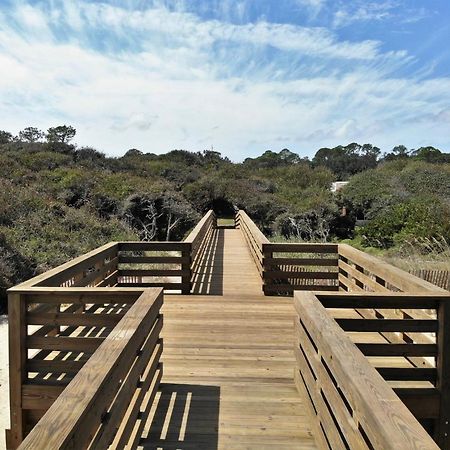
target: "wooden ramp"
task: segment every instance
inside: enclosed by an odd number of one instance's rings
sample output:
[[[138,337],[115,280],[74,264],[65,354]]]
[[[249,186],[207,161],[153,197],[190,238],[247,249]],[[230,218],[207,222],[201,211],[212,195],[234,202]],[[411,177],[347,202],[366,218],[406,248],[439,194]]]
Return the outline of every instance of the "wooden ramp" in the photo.
[[[294,310],[291,299],[263,297],[261,281],[241,231],[236,229],[217,229],[194,280],[194,296],[166,295],[164,307],[163,352],[164,373],[162,382],[140,443],[146,449],[295,449],[316,448],[309,421],[301,398],[294,384],[293,329]]]

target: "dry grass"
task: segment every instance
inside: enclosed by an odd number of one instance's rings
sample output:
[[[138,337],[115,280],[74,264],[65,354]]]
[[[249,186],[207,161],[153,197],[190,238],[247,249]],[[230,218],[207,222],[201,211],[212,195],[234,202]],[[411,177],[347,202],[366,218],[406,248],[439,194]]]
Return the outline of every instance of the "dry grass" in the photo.
[[[428,270],[441,270],[450,271],[450,243],[443,237],[438,238],[426,239],[417,239],[413,241],[407,241],[401,247],[388,251],[382,258],[395,266],[407,271],[413,271],[421,269]]]

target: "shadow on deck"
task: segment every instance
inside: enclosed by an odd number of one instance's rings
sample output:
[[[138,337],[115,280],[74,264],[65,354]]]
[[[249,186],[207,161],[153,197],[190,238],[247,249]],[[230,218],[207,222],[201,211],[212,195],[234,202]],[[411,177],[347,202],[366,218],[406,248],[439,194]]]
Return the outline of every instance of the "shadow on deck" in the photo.
[[[149,430],[144,430],[144,435],[139,444],[146,450],[154,450],[158,449],[169,450],[200,448],[211,450],[216,450],[218,446],[219,410],[220,389],[218,386],[207,386],[183,384],[162,384],[151,413],[153,419]]]
[[[197,269],[193,275],[192,290],[192,294],[201,295],[223,295],[223,283],[224,261],[225,230],[222,228],[215,229],[210,240],[207,245],[203,248]]]

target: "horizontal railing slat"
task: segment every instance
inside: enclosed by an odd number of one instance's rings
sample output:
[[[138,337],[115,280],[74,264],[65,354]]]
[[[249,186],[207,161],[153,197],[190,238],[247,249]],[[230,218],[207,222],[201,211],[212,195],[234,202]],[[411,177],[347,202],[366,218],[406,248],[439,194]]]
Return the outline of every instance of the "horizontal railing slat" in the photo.
[[[437,449],[436,444],[375,369],[330,315],[312,292],[296,293],[294,300],[294,304],[299,320],[307,333],[297,341],[301,348],[306,341],[306,337],[313,342],[315,351],[314,364],[321,362],[326,365],[330,380],[338,386],[348,405],[353,412],[352,417],[364,432],[362,436],[370,442],[370,448],[387,450],[418,449]],[[310,380],[308,387],[311,391],[322,388],[320,381]],[[416,377],[431,378],[432,370],[414,372]],[[411,376],[412,369],[406,367],[407,371],[397,371],[395,376]],[[347,440],[348,447],[355,450],[361,447],[351,445]],[[322,420],[323,416],[318,413],[316,420]]]

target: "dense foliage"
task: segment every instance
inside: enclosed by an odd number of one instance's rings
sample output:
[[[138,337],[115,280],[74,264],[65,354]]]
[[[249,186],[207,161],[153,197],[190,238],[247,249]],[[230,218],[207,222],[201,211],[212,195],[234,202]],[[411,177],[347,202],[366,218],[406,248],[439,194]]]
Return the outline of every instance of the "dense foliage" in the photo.
[[[0,300],[4,301],[6,288],[108,241],[128,239],[159,240],[180,240],[207,210],[212,208],[221,216],[233,215],[235,208],[244,208],[266,234],[305,240],[328,240],[358,236],[365,245],[384,247],[396,245],[404,239],[440,236],[449,239],[450,199],[450,156],[431,147],[411,151],[400,145],[384,156],[372,145],[351,144],[330,149],[321,148],[311,161],[285,149],[278,153],[267,151],[257,158],[248,158],[242,163],[234,163],[215,151],[191,152],[177,149],[161,156],[132,149],[119,158],[110,158],[90,147],[80,148],[70,142],[77,132],[72,126],[51,127],[46,133],[32,127],[22,130],[17,137],[5,131],[0,131]],[[332,194],[330,188],[332,181],[348,179],[350,183],[338,194]],[[367,222],[362,228],[354,227],[360,218]]]

